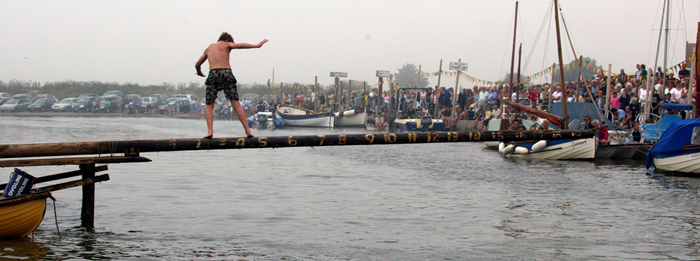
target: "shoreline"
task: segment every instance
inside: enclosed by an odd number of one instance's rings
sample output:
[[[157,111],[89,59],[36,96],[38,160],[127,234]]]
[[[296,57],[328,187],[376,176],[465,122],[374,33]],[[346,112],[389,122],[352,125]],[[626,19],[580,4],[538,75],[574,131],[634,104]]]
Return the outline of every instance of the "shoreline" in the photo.
[[[77,112],[79,113],[71,112],[0,112],[0,117],[7,116],[32,117],[53,117],[57,116],[72,117],[121,117],[142,118],[146,117],[151,118],[166,118],[189,119],[205,119],[204,115],[199,114],[197,115],[187,113],[178,115],[150,114],[135,114],[113,113],[107,113]],[[216,120],[216,114],[215,117]]]

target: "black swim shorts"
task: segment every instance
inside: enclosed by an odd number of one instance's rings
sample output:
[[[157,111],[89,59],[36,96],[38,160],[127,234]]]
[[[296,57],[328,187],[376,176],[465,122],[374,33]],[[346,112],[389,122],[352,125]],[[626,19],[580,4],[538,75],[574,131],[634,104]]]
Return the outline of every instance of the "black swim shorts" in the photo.
[[[229,100],[234,100],[238,102],[239,98],[236,85],[237,81],[230,68],[220,68],[216,69],[211,69],[205,82],[206,88],[206,105],[214,104],[217,97],[219,91],[224,91],[225,96]]]

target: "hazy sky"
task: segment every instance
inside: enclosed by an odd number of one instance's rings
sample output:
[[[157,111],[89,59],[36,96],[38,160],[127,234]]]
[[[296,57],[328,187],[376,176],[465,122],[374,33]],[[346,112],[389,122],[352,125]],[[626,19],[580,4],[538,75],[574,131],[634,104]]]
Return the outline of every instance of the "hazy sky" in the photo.
[[[263,83],[272,78],[273,67],[275,71],[275,82],[313,83],[316,75],[322,85],[331,83],[330,71],[348,72],[349,79],[376,83],[375,70],[388,70],[394,73],[406,63],[421,65],[424,72],[437,72],[442,59],[445,71],[449,62],[460,60],[469,64],[468,75],[492,82],[503,78],[510,68],[513,22],[515,1],[490,0],[434,1],[363,1],[312,0],[246,1],[163,1],[151,0],[129,1],[68,1],[0,0],[0,81],[18,80],[47,82],[68,80],[150,84],[193,82],[203,83],[205,79],[195,76],[194,64],[208,44],[215,42],[222,31],[231,32],[236,42],[256,43],[265,38],[270,40],[262,49],[232,50],[231,60],[234,73],[241,83]],[[613,63],[613,72],[622,68],[632,73],[637,63],[653,64],[663,0],[561,0],[560,5],[579,55],[594,57],[601,64]],[[685,41],[695,42],[700,12],[700,0],[672,1],[669,66],[681,62],[685,53]],[[518,43],[523,43],[523,65],[535,43],[535,38],[551,2],[547,0],[527,1],[519,3]],[[548,41],[546,28],[523,73],[530,76],[557,61],[553,24]],[[574,58],[570,50],[564,54],[565,63]],[[430,78],[431,84],[435,85],[438,78]],[[443,78],[443,86],[448,85],[449,79]]]

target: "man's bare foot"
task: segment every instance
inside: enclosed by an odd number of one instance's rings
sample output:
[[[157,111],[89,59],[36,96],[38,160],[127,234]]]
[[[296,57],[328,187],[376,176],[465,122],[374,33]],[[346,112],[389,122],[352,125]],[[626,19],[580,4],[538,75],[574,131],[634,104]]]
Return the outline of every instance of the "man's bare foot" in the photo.
[[[249,131],[246,131],[246,134],[248,138],[253,138],[254,136],[251,131],[247,130]]]
[[[208,139],[211,139],[213,137],[213,133],[208,133],[207,135],[202,138]]]

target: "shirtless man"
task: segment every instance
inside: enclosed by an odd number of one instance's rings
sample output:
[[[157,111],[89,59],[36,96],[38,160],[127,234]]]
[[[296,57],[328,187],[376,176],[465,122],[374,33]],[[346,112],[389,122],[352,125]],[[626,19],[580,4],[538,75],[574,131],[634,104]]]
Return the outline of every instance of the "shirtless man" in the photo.
[[[247,123],[244,111],[240,104],[236,85],[237,81],[232,73],[229,61],[229,57],[231,49],[239,49],[260,48],[269,40],[265,39],[256,45],[245,43],[235,43],[231,35],[225,32],[223,32],[216,43],[210,44],[196,63],[195,67],[198,76],[205,77],[201,70],[201,66],[208,58],[210,71],[205,82],[206,88],[206,117],[208,132],[204,138],[213,138],[213,114],[214,104],[219,91],[223,90],[228,100],[230,100],[235,111],[245,130],[247,137],[254,137]]]

